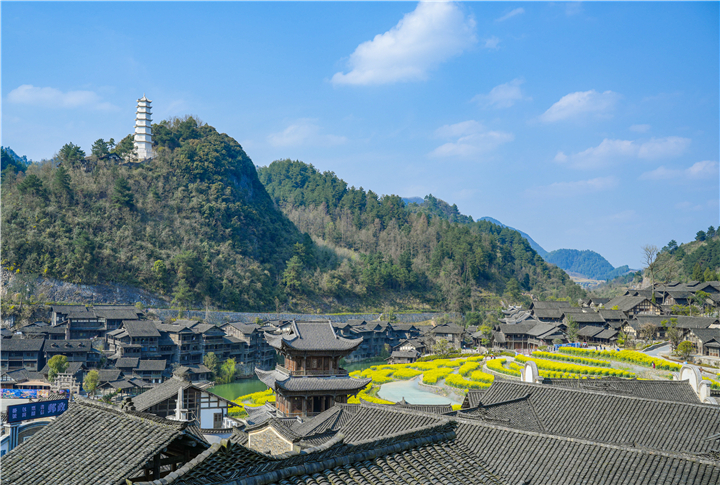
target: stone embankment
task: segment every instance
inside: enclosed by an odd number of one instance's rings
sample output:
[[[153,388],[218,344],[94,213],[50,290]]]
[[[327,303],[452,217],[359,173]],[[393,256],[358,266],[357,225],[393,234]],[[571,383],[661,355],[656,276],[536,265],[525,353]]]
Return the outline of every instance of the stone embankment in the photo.
[[[116,304],[135,305],[138,301],[147,307],[163,307],[168,306],[168,301],[162,297],[141,289],[126,285],[116,284],[80,285],[41,276],[29,281],[24,275],[22,284],[29,286],[30,292],[40,301],[85,304]],[[2,268],[0,276],[1,283],[0,288],[0,296],[4,298],[13,293],[17,292],[20,281],[15,273]]]
[[[382,319],[382,313],[348,314],[307,314],[285,313],[255,313],[212,311],[200,311],[192,310],[183,312],[183,318],[204,320],[209,323],[218,324],[229,322],[236,322],[253,323],[257,319],[264,320],[295,320],[299,321],[316,320],[329,320],[335,322],[346,322],[353,319],[360,319],[368,321]],[[399,322],[406,323],[416,323],[431,320],[445,314],[433,313],[413,313],[411,314],[395,314]],[[178,310],[156,309],[151,311],[161,320],[178,317]]]

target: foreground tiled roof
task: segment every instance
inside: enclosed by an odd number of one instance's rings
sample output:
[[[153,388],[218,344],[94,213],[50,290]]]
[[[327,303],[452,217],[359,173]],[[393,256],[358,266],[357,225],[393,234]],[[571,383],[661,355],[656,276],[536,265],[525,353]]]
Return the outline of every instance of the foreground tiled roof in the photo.
[[[597,442],[643,447],[670,452],[695,453],[705,453],[720,448],[720,406],[650,399],[619,395],[590,389],[574,389],[549,385],[503,381],[494,383],[483,396],[482,403],[486,405],[505,402],[525,397],[543,429],[549,434],[584,439]],[[507,416],[510,420],[505,426],[522,428],[524,421],[515,423],[512,416]]]
[[[198,453],[208,446],[186,431],[187,424],[167,420],[151,415],[134,411],[122,411],[115,407],[85,400],[81,400],[70,405],[69,409],[51,424],[41,429],[29,440],[24,442],[1,459],[2,482],[14,485],[56,484],[69,485],[125,484],[125,479],[134,476],[149,459],[178,438],[186,436],[195,442]]]
[[[459,418],[458,441],[470,450],[480,454],[490,468],[501,473],[513,484],[550,485],[680,485],[702,484],[709,485],[720,483],[720,463],[711,459],[684,454],[656,452],[638,448],[596,443],[591,441],[554,436],[550,434],[510,429],[486,423],[479,423]]]
[[[701,404],[700,399],[694,391],[688,381],[650,380],[624,379],[612,377],[593,379],[577,379],[571,378],[565,379],[545,378],[542,383],[549,385],[599,392],[624,396],[628,396],[665,401],[683,402],[693,404]]]
[[[356,484],[461,483],[482,485],[489,484],[508,484],[503,478],[490,470],[476,453],[471,453],[456,440],[453,423],[436,423],[431,426],[382,438],[350,444],[340,436],[322,446],[299,453],[289,453],[275,457],[252,451],[240,445],[226,442],[214,445],[195,460],[158,483],[185,485],[234,484]]]

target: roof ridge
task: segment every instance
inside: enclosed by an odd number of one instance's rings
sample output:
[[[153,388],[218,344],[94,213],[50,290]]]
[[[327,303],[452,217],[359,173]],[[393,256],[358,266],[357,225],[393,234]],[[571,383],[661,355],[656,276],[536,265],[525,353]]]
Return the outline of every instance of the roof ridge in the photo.
[[[346,445],[350,448],[349,453],[338,456],[334,456],[318,461],[309,461],[295,466],[272,470],[259,475],[249,477],[241,482],[250,485],[265,485],[281,481],[294,476],[312,475],[326,469],[330,469],[340,466],[344,466],[359,462],[370,460],[393,453],[397,453],[429,444],[445,441],[457,438],[454,430],[442,432],[401,442],[391,443],[367,450],[352,450],[359,445]]]
[[[597,446],[624,451],[629,451],[647,453],[672,458],[679,458],[694,461],[698,461],[718,467],[718,461],[701,456],[701,454],[668,451],[655,448],[644,447],[633,444],[632,446],[600,441],[593,441],[587,439],[527,430],[494,424],[465,417],[458,416],[453,419],[460,423],[477,426],[502,430],[515,433],[552,439],[561,441],[578,443],[588,445]]]
[[[701,403],[691,403],[679,401],[666,400],[662,400],[637,396],[620,394],[614,394],[587,388],[580,388],[531,383],[506,380],[496,381],[503,384],[508,384],[524,386],[530,386],[542,389],[551,389],[568,391],[572,392],[589,393],[619,398],[637,400],[646,402],[678,404],[690,406],[695,406],[705,408],[711,408],[718,409],[717,405]],[[598,379],[588,379],[590,382]],[[489,389],[489,392],[492,388],[492,385]],[[667,381],[671,382],[675,381]]]
[[[93,408],[119,415],[125,416],[144,421],[151,421],[157,424],[175,428],[179,431],[183,431],[188,426],[188,422],[172,421],[153,414],[147,413],[141,411],[123,410],[113,405],[93,401],[87,398],[76,396],[74,397],[74,404],[76,404],[84,407]]]

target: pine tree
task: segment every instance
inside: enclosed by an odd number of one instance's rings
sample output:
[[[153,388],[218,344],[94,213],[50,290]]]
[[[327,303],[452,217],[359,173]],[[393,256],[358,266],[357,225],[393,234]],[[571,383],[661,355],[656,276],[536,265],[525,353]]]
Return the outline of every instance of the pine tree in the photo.
[[[127,179],[121,177],[115,183],[112,197],[112,201],[115,206],[119,208],[125,207],[132,208],[134,207],[134,197]]]

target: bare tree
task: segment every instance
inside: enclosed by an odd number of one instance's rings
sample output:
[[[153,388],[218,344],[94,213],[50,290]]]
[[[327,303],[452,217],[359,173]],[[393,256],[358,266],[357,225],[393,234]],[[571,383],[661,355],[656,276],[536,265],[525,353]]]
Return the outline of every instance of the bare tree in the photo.
[[[658,269],[658,260],[657,262],[659,251],[656,245],[645,245],[642,246],[643,256],[643,261],[645,265],[645,269],[650,273],[651,281],[651,289],[653,297],[655,288],[654,284],[655,282],[655,275]]]

